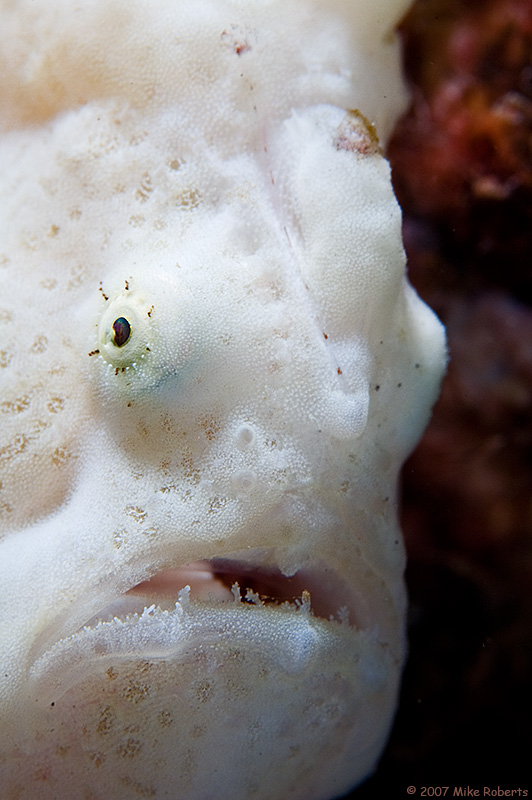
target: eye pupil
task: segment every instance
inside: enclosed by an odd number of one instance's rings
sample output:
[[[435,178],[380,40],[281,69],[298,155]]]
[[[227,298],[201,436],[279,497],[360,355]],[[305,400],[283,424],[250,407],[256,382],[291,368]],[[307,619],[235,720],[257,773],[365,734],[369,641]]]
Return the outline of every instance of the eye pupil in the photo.
[[[114,342],[117,347],[121,347],[126,344],[130,337],[131,333],[131,327],[129,321],[123,317],[119,317],[114,322],[112,326],[114,337]]]

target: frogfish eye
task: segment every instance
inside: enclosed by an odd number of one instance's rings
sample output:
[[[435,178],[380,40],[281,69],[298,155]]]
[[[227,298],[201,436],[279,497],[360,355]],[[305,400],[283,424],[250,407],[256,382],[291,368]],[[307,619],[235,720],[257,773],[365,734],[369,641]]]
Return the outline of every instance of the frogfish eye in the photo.
[[[137,370],[141,363],[150,357],[153,329],[151,315],[153,311],[153,304],[128,281],[128,286],[107,299],[98,326],[98,351],[105,361],[121,373],[134,365]]]
[[[118,317],[114,322],[112,326],[113,332],[113,342],[117,347],[121,347],[127,343],[131,335],[131,327],[129,321],[124,317]]]

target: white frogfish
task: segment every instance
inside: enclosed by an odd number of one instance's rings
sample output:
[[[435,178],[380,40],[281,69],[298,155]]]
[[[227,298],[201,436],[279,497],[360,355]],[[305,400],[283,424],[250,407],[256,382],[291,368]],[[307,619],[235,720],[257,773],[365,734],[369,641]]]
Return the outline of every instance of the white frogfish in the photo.
[[[395,27],[408,4],[405,0],[138,0],[1,0],[0,177],[0,795],[3,800],[245,800],[329,800],[342,795],[372,772],[390,730],[405,651],[404,551],[397,520],[397,477],[401,464],[420,436],[436,397],[446,358],[443,328],[406,281],[400,214],[382,149],[405,102]]]

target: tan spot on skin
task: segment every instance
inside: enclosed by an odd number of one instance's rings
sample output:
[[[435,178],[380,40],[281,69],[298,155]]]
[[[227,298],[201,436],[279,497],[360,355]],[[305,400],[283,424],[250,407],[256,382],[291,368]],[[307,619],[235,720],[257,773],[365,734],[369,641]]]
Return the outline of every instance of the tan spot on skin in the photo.
[[[165,728],[171,726],[174,722],[173,716],[170,712],[166,710],[162,710],[158,715],[158,719],[161,726]]]
[[[54,289],[57,285],[57,280],[52,278],[48,278],[40,281],[40,284],[42,288],[49,291]]]
[[[198,207],[200,203],[201,199],[199,192],[195,189],[187,189],[182,192],[177,198],[177,205],[183,208],[188,208],[193,209]]]
[[[40,354],[45,352],[47,348],[48,342],[45,336],[41,335],[41,336],[36,337],[31,347],[31,352],[35,354]]]
[[[146,520],[147,516],[147,512],[140,508],[141,507],[136,506],[128,505],[125,510],[126,514],[134,519],[137,523],[142,524]]]
[[[114,680],[118,677],[118,672],[112,667],[108,667],[110,668],[106,671],[107,677],[108,675],[109,680],[113,681]]]
[[[54,451],[51,458],[53,465],[57,467],[62,466],[71,459],[72,455],[67,448],[61,447],[57,447]]]
[[[25,450],[29,440],[24,434],[17,434],[11,442],[0,449],[0,463],[3,461],[7,462],[21,453]]]
[[[115,549],[119,549],[124,543],[127,537],[127,531],[124,529],[117,529],[113,534],[113,545]]]
[[[132,759],[136,757],[141,752],[142,748],[142,743],[137,739],[131,737],[126,740],[126,742],[118,747],[116,751],[117,755],[121,758],[126,759]]]
[[[37,420],[33,422],[32,429],[27,436],[28,440],[31,441],[38,439],[40,436],[41,432],[50,426],[50,423],[42,420]]]
[[[219,512],[225,506],[227,501],[226,498],[215,496],[209,503],[208,513],[210,514]]]
[[[219,421],[214,418],[210,417],[206,417],[199,420],[199,423],[203,430],[207,439],[212,442],[216,438],[216,434],[220,431],[220,425]]]
[[[97,753],[90,753],[89,758],[96,768],[98,768],[105,762],[106,758],[104,753],[99,752]]]
[[[0,412],[7,414],[16,414],[20,413],[28,408],[30,404],[30,400],[28,396],[19,397],[12,401],[5,401],[0,404]]]
[[[146,171],[142,177],[140,187],[136,190],[135,194],[135,198],[141,202],[146,202],[154,188],[152,184],[150,175]]]
[[[128,702],[134,704],[138,704],[144,700],[149,696],[149,687],[145,685],[131,683],[125,687],[122,693],[123,698]]]
[[[194,483],[198,483],[200,479],[200,474],[199,470],[194,463],[192,456],[188,448],[184,448],[183,455],[181,459],[181,465],[183,469],[184,473],[184,477],[191,479]]]
[[[206,681],[198,684],[194,687],[194,692],[195,696],[200,703],[205,703],[211,700],[213,695],[213,690],[210,682]]]
[[[0,351],[0,368],[6,368],[10,362],[12,355],[5,351]]]
[[[110,732],[114,726],[115,722],[115,715],[110,706],[105,706],[100,713],[99,721],[96,727],[96,731],[99,735],[104,736]]]
[[[58,413],[63,410],[65,403],[64,398],[58,397],[51,397],[46,406],[48,411],[51,413]]]

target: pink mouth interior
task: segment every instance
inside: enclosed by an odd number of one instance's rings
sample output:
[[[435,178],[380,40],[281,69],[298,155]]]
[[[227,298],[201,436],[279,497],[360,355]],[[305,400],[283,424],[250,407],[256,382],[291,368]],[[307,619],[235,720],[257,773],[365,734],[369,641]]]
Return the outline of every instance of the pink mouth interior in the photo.
[[[301,604],[301,597],[310,594],[311,610],[315,616],[327,619],[347,619],[358,627],[366,627],[357,608],[356,593],[335,575],[326,569],[304,569],[287,578],[278,568],[252,565],[245,562],[228,559],[214,559],[195,562],[179,568],[165,570],[138,584],[127,592],[128,596],[141,598],[147,602],[163,606],[176,601],[179,591],[186,585],[190,586],[190,597],[194,600],[232,602],[238,594],[243,602],[259,605]]]

